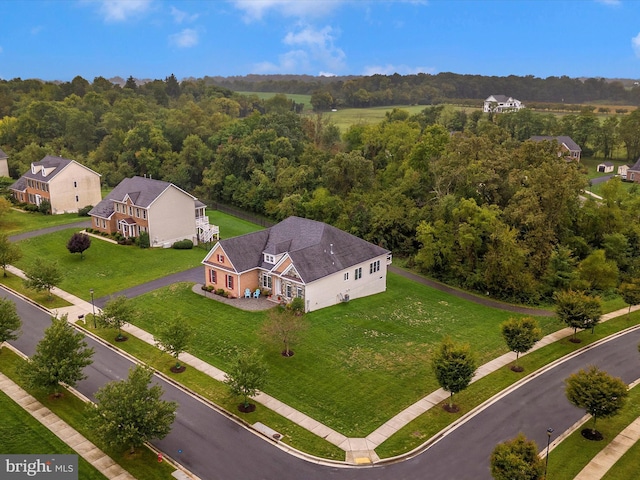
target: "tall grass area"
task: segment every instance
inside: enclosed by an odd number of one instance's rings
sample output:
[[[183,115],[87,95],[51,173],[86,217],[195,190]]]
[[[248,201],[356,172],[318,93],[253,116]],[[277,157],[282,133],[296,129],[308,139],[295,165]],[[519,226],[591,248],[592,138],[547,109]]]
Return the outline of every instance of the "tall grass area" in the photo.
[[[226,371],[239,350],[256,349],[261,351],[270,373],[266,392],[349,437],[363,437],[403,409],[439,387],[430,369],[431,353],[446,335],[457,341],[471,342],[481,364],[507,352],[498,326],[512,314],[477,305],[415,283],[398,275],[389,274],[387,292],[307,314],[308,328],[299,344],[293,346],[294,356],[286,359],[280,355],[280,348],[265,345],[258,334],[267,312],[247,312],[193,293],[190,284],[177,284],[133,299],[139,314],[136,325],[152,333],[156,332],[158,323],[178,314],[195,329],[196,333],[190,352],[203,360]],[[554,318],[538,318],[545,334],[562,327]]]

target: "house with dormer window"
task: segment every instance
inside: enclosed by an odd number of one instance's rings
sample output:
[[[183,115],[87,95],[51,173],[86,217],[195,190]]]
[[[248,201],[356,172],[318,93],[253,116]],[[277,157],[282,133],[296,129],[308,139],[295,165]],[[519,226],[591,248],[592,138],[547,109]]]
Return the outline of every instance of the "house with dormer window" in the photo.
[[[45,199],[51,204],[51,214],[76,213],[85,206],[94,205],[101,201],[100,174],[74,160],[48,155],[41,160],[32,163],[29,171],[24,174],[14,184],[9,187],[14,198],[21,203],[33,204],[39,206]]]
[[[186,239],[191,240],[196,244],[200,242],[208,242],[218,238],[218,227],[210,224],[205,212],[206,206],[190,194],[171,183],[146,177],[126,178],[88,213],[92,218],[92,229],[110,234],[118,232],[126,238],[139,237],[142,232],[148,232],[151,247],[169,247],[177,241]]]
[[[313,311],[353,299],[380,293],[386,290],[387,267],[392,261],[391,252],[325,223],[292,216],[268,229],[218,241],[203,261],[205,268],[205,285],[217,289],[224,289],[230,297],[242,298],[246,289],[270,291],[272,300],[287,303],[297,297],[304,299],[305,311]]]
[[[483,112],[488,113],[501,113],[518,111],[526,106],[520,101],[514,98],[503,95],[491,95],[484,101],[483,108]]]

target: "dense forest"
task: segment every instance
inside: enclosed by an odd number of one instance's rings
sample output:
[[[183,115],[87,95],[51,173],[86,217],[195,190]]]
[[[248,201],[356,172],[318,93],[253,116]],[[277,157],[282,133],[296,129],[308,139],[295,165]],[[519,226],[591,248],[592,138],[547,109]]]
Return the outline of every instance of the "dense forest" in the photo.
[[[570,287],[606,294],[621,283],[640,276],[640,193],[613,180],[604,187],[602,202],[581,196],[588,182],[580,165],[562,160],[554,143],[526,141],[533,135],[571,135],[586,152],[608,159],[620,154],[633,161],[640,155],[640,109],[623,116],[609,115],[602,121],[589,106],[578,113],[558,116],[525,110],[506,114],[467,113],[447,105],[429,105],[415,116],[402,109],[390,110],[381,124],[352,126],[343,133],[322,114],[301,113],[300,105],[279,94],[265,101],[199,80],[179,82],[173,76],[139,85],[130,77],[122,88],[101,77],[90,83],[78,76],[65,84],[16,79],[0,82],[0,146],[9,156],[10,174],[16,178],[48,153],[74,159],[101,173],[103,184],[114,186],[127,175],[146,175],[170,181],[209,203],[222,202],[277,220],[296,215],[324,221],[387,248],[424,272],[454,284],[505,299],[534,303],[550,297],[556,290]]]

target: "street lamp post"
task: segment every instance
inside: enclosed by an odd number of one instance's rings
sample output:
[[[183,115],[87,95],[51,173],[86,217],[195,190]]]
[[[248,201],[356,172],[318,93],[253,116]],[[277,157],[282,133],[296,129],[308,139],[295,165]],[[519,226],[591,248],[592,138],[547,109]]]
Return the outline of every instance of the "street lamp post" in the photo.
[[[549,460],[549,450],[551,434],[553,433],[554,429],[550,427],[547,430],[547,442],[546,453],[545,466],[545,470],[544,479],[547,480],[548,458]]]
[[[90,289],[90,291],[92,307],[93,320],[94,328],[95,329],[97,328],[96,321],[95,313],[94,294],[94,289]]]

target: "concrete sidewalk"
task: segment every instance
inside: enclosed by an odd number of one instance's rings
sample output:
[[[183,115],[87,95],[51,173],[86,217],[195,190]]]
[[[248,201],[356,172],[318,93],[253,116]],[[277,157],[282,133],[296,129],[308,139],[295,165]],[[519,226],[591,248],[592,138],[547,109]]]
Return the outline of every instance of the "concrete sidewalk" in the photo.
[[[0,389],[8,396],[81,456],[88,462],[109,479],[120,480],[135,480],[135,478],[126,471],[117,463],[87,439],[21,388],[6,376],[0,372]]]
[[[350,438],[332,429],[301,412],[262,392],[257,395],[254,400],[345,451],[345,461],[354,464],[365,464],[379,461],[375,449],[395,433],[427,411],[448,398],[449,394],[441,388],[414,403],[390,419],[364,438]],[[73,306],[52,310],[53,315],[67,314],[69,321],[73,322],[94,311],[99,314],[100,308],[55,287],[51,292],[67,301]],[[219,381],[224,381],[226,373],[188,353],[181,353],[179,360]],[[514,362],[516,358],[515,352],[509,352],[479,367],[472,381],[472,383]],[[566,328],[543,337],[527,354],[572,335],[574,329]],[[155,347],[153,335],[133,325],[126,325],[123,330]],[[616,317],[626,315],[629,309],[625,308],[601,316],[601,323]],[[23,276],[22,272],[10,266],[7,270],[16,275]],[[640,309],[639,305],[631,308],[632,313]]]

